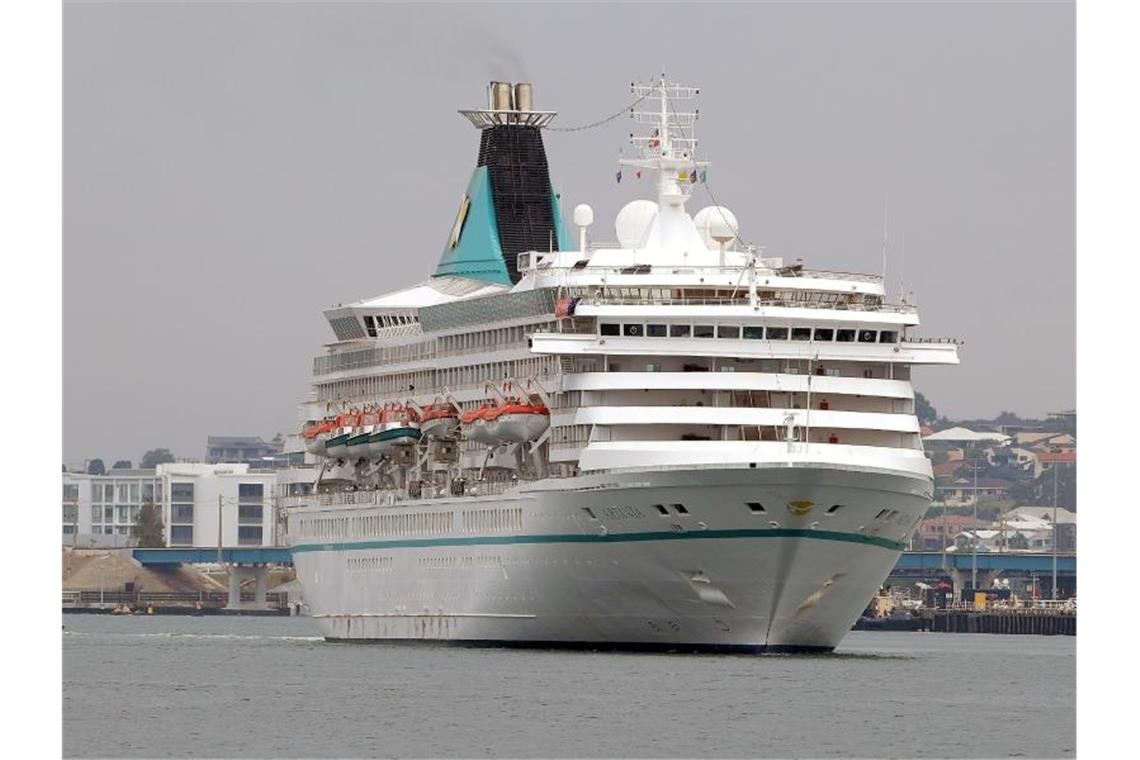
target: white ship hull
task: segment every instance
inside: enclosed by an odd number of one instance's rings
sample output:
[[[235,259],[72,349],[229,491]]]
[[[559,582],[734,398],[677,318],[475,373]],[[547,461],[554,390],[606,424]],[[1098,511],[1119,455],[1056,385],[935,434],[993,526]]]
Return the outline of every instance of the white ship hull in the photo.
[[[496,496],[422,500],[406,504],[301,508],[289,517],[295,560],[308,606],[330,640],[434,640],[460,644],[545,645],[710,650],[830,650],[839,643],[894,566],[915,524],[929,505],[930,478],[898,471],[843,467],[758,466],[597,475],[542,481]],[[301,528],[305,520],[323,520],[324,528]]]

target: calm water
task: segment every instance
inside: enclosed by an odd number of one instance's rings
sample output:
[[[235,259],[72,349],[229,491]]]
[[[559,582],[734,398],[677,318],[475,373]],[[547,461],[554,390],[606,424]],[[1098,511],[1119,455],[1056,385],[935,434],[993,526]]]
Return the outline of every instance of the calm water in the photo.
[[[116,617],[70,615],[63,636],[64,755],[153,757],[576,756],[1054,757],[1075,755],[1075,638],[853,631],[836,654],[825,656],[708,656],[471,649],[432,646],[327,644],[306,618]]]

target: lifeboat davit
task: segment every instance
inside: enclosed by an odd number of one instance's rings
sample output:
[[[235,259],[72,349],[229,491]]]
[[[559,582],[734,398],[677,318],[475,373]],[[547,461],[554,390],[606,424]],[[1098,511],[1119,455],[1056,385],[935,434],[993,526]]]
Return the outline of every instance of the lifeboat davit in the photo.
[[[326,444],[335,428],[335,421],[332,417],[323,420],[311,422],[303,428],[302,435],[306,451],[317,456],[326,457]]]
[[[378,432],[374,432],[369,441],[378,451],[387,452],[393,446],[404,444],[416,444],[420,439],[422,434],[418,417],[414,410],[406,407],[395,407],[382,410]]]
[[[423,435],[432,438],[444,438],[450,436],[460,424],[460,413],[455,405],[449,402],[437,402],[424,409],[421,419],[420,427]]]
[[[498,406],[485,414],[490,435],[502,442],[520,443],[535,441],[545,433],[549,426],[549,409],[541,404],[524,403],[516,400],[508,400],[503,404]]]
[[[371,457],[370,437],[379,422],[379,415],[372,413],[363,413],[358,416],[357,424],[347,441],[348,455],[350,459],[366,459]]]
[[[348,439],[354,435],[354,431],[357,426],[360,415],[356,413],[338,415],[334,424],[334,429],[326,443],[326,453],[328,457],[341,459],[349,457]]]

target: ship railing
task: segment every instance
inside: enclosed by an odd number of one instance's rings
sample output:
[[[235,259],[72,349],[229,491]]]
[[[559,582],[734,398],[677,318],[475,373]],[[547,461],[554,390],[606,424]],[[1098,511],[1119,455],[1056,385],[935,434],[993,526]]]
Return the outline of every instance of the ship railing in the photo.
[[[901,342],[906,343],[941,344],[951,344],[960,345],[964,342],[957,338],[950,338],[944,337],[936,338],[928,337],[910,336],[901,338]]]
[[[743,306],[751,303],[747,289],[743,287],[741,293],[738,297],[684,297],[654,296],[650,297],[617,295],[608,293],[583,297],[579,305],[595,306],[610,305],[681,306]],[[760,307],[772,307],[822,309],[867,312],[879,312],[913,314],[917,314],[917,307],[906,304],[884,304],[880,303],[820,301],[792,299],[757,299],[756,304]]]
[[[483,481],[469,481],[466,487],[466,494],[473,496],[488,496],[501,494],[518,485],[518,481],[488,480]]]
[[[621,275],[626,274],[677,274],[710,275],[736,274],[745,284],[750,267],[742,265],[718,266],[675,266],[642,264],[623,266],[603,266],[537,267],[542,273],[565,272],[585,272],[589,274]],[[879,284],[883,282],[882,275],[828,270],[816,270],[802,269],[794,266],[773,269],[757,266],[755,272],[758,277],[781,277],[852,281]],[[620,245],[613,243],[599,243],[590,245],[590,250],[620,249]]]
[[[1056,612],[1076,612],[1076,599],[1057,600],[1049,599],[1024,599],[1014,596],[1007,600],[991,600],[982,605],[977,604],[973,601],[956,600],[947,604],[946,609],[956,611],[1016,610],[1030,613],[1045,614]]]
[[[389,505],[395,502],[395,495],[393,491],[377,490],[362,490],[320,494],[317,502],[322,506],[374,505]]]
[[[305,506],[311,502],[311,496],[307,495],[293,495],[289,496],[278,496],[278,505],[283,509],[290,509]]]

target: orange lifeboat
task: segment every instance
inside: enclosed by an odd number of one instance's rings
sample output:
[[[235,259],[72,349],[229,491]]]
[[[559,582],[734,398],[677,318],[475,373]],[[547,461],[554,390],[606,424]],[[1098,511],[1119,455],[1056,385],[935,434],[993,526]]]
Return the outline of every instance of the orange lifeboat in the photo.
[[[358,414],[357,423],[346,443],[350,459],[356,459],[369,458],[371,454],[369,440],[380,421],[380,415],[373,412]]]
[[[358,426],[361,415],[355,412],[338,415],[334,423],[334,429],[326,443],[326,452],[329,457],[338,458],[345,458],[349,457],[348,441]]]
[[[459,417],[463,434],[470,441],[490,445],[496,445],[501,442],[493,434],[488,425],[488,415],[493,414],[496,407],[492,405],[484,405],[479,408],[467,411]]]
[[[477,409],[466,412],[460,417],[465,437],[470,440],[488,445],[495,446],[505,443],[519,443],[538,440],[549,426],[549,410],[543,404],[534,404],[514,399],[507,399],[504,403],[495,405],[485,405]]]
[[[516,399],[508,399],[505,403],[496,407],[485,416],[490,429],[489,433],[499,441],[517,443],[534,441],[541,437],[549,427],[549,409],[541,404],[523,402]]]
[[[379,428],[372,435],[370,440],[373,450],[385,452],[395,445],[408,444],[415,444],[421,439],[421,433],[419,417],[415,410],[409,407],[397,406],[384,409],[381,413]]]
[[[460,412],[452,402],[436,402],[424,409],[421,419],[421,430],[424,435],[430,438],[443,438],[451,435],[460,424]]]
[[[335,421],[332,417],[317,421],[312,421],[303,428],[302,435],[306,451],[318,456],[326,456],[326,444],[335,428]]]

